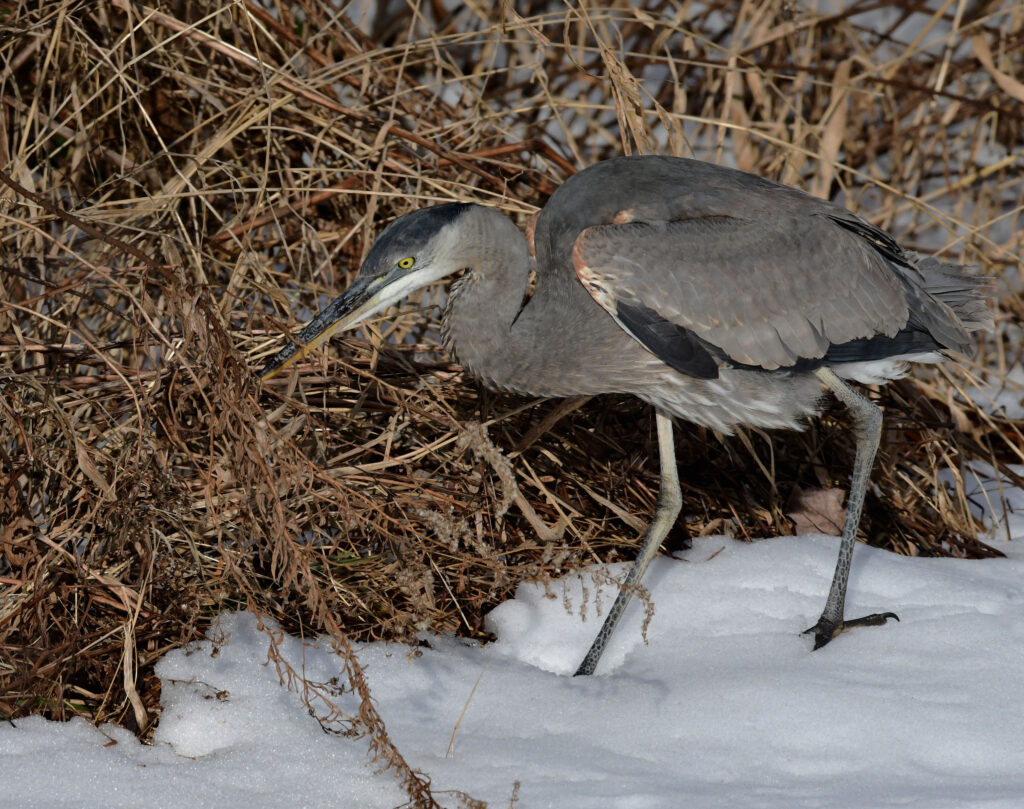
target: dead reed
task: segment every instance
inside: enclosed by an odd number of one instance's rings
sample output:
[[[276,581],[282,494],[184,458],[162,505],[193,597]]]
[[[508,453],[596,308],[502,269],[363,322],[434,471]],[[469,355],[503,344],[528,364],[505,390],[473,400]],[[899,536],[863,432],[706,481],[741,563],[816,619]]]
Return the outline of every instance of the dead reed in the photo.
[[[328,632],[348,655],[348,686],[364,695],[365,714],[342,721],[373,738],[376,753],[403,776],[415,805],[434,806],[427,779],[406,767],[372,708],[350,641],[383,638],[414,640],[423,629],[483,637],[482,616],[525,577],[553,578],[579,565],[631,555],[657,488],[649,413],[638,401],[613,397],[566,403],[487,394],[437,352],[438,291],[428,291],[358,336],[348,336],[300,367],[297,378],[260,385],[252,373],[282,339],[347,284],[382,223],[434,200],[473,200],[500,207],[524,221],[573,170],[617,153],[658,151],[731,164],[841,200],[915,249],[973,265],[996,278],[999,331],[985,337],[975,362],[918,374],[875,393],[888,412],[888,429],[863,524],[868,541],[904,553],[990,556],[959,482],[966,461],[984,460],[1021,485],[1007,465],[1024,461],[1021,427],[964,389],[1013,390],[1010,370],[1021,367],[1024,99],[1024,9],[1017,2],[847,4],[838,12],[816,12],[786,0],[467,4],[450,13],[441,2],[369,3],[376,16],[331,3],[142,3],[61,1],[5,4],[0,49],[0,465],[0,714],[85,715],[146,731],[160,707],[152,663],[168,650],[199,638],[219,611],[249,607],[294,630]],[[791,531],[796,493],[846,486],[852,448],[845,424],[827,415],[800,434],[748,434],[730,440],[684,428],[679,448],[687,531],[757,537]]]

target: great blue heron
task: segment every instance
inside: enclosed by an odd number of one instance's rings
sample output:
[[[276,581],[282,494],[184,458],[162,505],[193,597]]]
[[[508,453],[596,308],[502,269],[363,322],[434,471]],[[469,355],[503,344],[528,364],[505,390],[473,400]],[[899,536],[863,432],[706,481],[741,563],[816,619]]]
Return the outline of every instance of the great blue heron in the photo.
[[[646,156],[614,158],[583,170],[558,187],[526,235],[498,210],[475,204],[448,203],[412,212],[392,222],[375,241],[354,282],[265,366],[261,376],[270,377],[340,329],[349,329],[419,288],[460,272],[444,308],[443,344],[466,369],[493,388],[536,396],[565,397],[615,392],[633,394],[655,406],[661,473],[657,507],[639,554],[577,674],[591,674],[635,587],[678,515],[682,503],[673,442],[672,415],[727,433],[738,425],[799,428],[799,420],[817,412],[825,385],[852,411],[857,443],[848,507],[834,576],[822,616],[811,629],[816,650],[851,625],[884,623],[892,612],[844,621],[845,594],[857,528],[881,429],[881,410],[843,381],[884,382],[904,374],[907,360],[933,362],[971,347],[969,333],[993,325],[980,280],[965,275],[963,268],[903,250],[891,236],[843,208],[762,177],[689,159]],[[527,296],[531,253],[537,258],[535,290]]]

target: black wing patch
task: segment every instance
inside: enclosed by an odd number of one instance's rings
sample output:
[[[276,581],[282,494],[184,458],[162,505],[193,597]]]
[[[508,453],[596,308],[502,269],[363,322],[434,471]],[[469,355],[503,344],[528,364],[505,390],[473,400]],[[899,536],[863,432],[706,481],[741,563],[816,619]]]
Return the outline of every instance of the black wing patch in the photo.
[[[758,366],[739,363],[730,363],[734,368],[771,374],[786,372],[810,372],[824,366],[834,366],[847,363],[870,362],[898,356],[924,354],[944,350],[927,332],[915,329],[906,329],[891,337],[877,335],[873,337],[856,339],[845,343],[830,345],[825,355],[819,358],[810,358],[800,357],[792,365],[772,370],[763,369]]]
[[[905,329],[893,336],[877,335],[830,346],[824,358],[826,364],[832,365],[850,362],[865,362],[885,359],[889,357],[905,355],[924,354],[936,351],[942,351],[943,347],[927,332],[917,329]]]
[[[843,228],[855,234],[866,241],[881,255],[887,260],[905,266],[910,266],[910,262],[904,251],[892,236],[886,232],[858,218],[850,216],[849,218],[833,215],[827,215],[828,219]]]
[[[719,376],[718,364],[703,342],[692,331],[664,319],[655,311],[640,305],[630,305],[620,300],[616,304],[616,317],[632,336],[668,365],[685,374],[703,379],[713,379]]]

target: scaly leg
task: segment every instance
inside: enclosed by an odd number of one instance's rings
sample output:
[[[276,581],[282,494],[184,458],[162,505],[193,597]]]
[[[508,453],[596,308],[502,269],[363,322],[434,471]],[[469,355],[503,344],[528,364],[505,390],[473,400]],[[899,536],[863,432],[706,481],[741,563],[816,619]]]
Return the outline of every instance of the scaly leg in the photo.
[[[817,624],[804,632],[815,636],[814,650],[824,646],[840,633],[855,626],[884,624],[888,618],[899,619],[893,612],[879,613],[848,621],[844,619],[844,604],[853,552],[862,509],[881,433],[882,415],[880,409],[855,391],[828,368],[822,367],[815,372],[822,381],[853,414],[857,444],[847,511],[836,568],[824,610]]]
[[[634,565],[630,570],[599,632],[587,654],[574,676],[592,674],[631,597],[635,585],[640,582],[646,570],[675,521],[682,507],[682,497],[677,470],[671,417],[658,411],[656,417],[661,472],[659,493],[653,519]]]

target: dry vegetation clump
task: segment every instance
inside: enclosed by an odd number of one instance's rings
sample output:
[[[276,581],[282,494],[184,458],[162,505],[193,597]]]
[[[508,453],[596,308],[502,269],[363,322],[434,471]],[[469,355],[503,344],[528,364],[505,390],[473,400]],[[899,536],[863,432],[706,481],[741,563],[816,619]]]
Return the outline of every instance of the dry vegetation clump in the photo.
[[[145,729],[160,705],[151,665],[162,653],[202,636],[211,618],[225,609],[252,608],[295,630],[327,632],[346,648],[350,639],[414,639],[422,629],[484,637],[482,616],[525,577],[551,577],[592,561],[630,557],[657,490],[651,418],[642,403],[614,396],[566,403],[491,395],[459,372],[436,349],[441,292],[434,289],[263,387],[253,373],[293,330],[346,285],[384,222],[415,207],[449,199],[497,205],[523,222],[574,169],[622,152],[671,152],[733,165],[841,200],[919,251],[974,265],[996,279],[999,333],[987,336],[974,363],[929,370],[873,393],[888,411],[888,431],[863,525],[870,542],[905,553],[991,556],[959,481],[968,460],[989,463],[1020,484],[1006,464],[1024,460],[1021,428],[967,387],[1020,396],[1024,179],[1024,9],[1017,2],[842,4],[837,12],[789,2],[508,3],[381,2],[376,4],[59,2],[5,4],[0,56],[0,233],[0,715],[86,716]],[[756,537],[789,531],[796,492],[846,485],[853,445],[838,410],[799,434],[750,433],[729,440],[686,427],[679,448],[688,532]],[[345,720],[385,739],[370,714]],[[361,688],[358,662],[350,655],[350,685]]]

